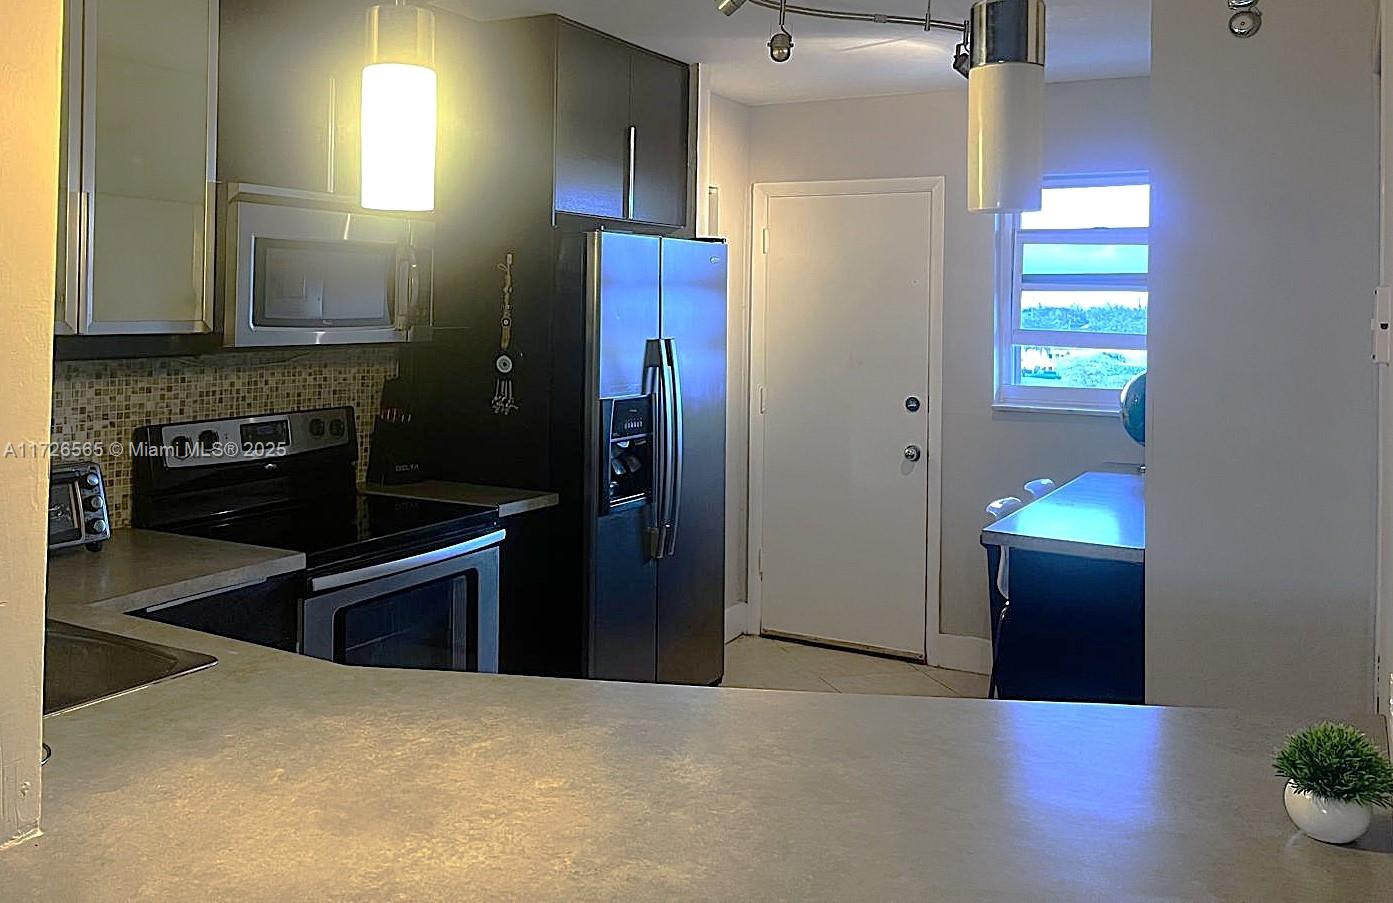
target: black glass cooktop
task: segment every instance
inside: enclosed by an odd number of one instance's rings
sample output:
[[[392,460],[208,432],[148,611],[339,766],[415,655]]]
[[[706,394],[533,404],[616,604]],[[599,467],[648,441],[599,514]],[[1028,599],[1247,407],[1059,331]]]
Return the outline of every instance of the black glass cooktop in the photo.
[[[304,552],[311,574],[347,569],[394,558],[400,558],[491,532],[499,525],[497,509],[482,506],[381,496],[353,495],[265,509],[178,528],[177,532],[187,535]]]

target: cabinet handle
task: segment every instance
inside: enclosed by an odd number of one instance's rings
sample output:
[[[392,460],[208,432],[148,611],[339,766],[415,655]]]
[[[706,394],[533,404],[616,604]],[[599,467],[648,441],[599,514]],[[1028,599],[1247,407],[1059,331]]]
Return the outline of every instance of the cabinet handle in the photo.
[[[64,334],[63,329],[76,333],[77,282],[80,265],[79,257],[81,246],[78,239],[81,223],[81,195],[79,191],[69,190],[63,198],[64,231],[63,264],[62,270],[56,273],[55,284],[55,334]],[[56,315],[61,311],[61,319]]]
[[[637,127],[630,125],[628,139],[627,180],[624,217],[632,220],[635,216],[634,210],[635,206],[634,199],[635,194]]]
[[[336,168],[335,164],[337,137],[337,92],[336,77],[330,76],[328,80],[327,160],[326,187],[329,194],[335,193],[336,187]]]
[[[72,286],[75,297],[70,300],[65,298],[65,309],[71,317],[68,325],[74,334],[86,331],[85,326],[91,322],[92,233],[93,194],[88,189],[75,192],[77,205],[76,232],[70,242],[71,256],[69,262],[70,267],[76,264],[76,278]],[[71,230],[75,226],[70,216],[68,225]]]

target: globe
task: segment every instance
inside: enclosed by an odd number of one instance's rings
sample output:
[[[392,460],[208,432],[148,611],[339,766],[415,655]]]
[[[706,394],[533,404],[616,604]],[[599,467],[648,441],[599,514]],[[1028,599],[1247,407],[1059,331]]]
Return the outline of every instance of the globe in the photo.
[[[1141,445],[1145,447],[1146,419],[1146,373],[1144,371],[1129,381],[1121,392],[1121,416],[1124,428],[1130,437]]]

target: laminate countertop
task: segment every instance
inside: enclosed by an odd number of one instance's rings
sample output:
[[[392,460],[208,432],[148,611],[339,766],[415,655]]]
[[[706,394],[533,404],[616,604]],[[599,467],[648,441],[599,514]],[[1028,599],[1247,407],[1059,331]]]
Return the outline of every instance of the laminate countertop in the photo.
[[[460,502],[496,508],[502,518],[557,506],[559,502],[559,494],[547,491],[518,489],[477,484],[430,480],[412,484],[392,485],[373,483],[360,484],[360,491],[369,494],[401,497],[433,501]]]
[[[436,672],[354,669],[128,617],[112,607],[67,601],[50,612],[61,620],[218,656],[211,668],[44,721],[53,758],[43,771],[43,836],[0,853],[0,897],[14,901],[120,901],[778,899],[877,900],[1386,900],[1393,882],[1393,827],[1382,813],[1360,848],[1333,848],[1303,837],[1288,822],[1269,756],[1296,720],[1222,711],[1005,702],[660,686]],[[1382,721],[1368,718],[1360,726],[1381,737]]]
[[[130,611],[263,582],[270,578],[304,569],[306,561],[303,553],[137,529],[116,529],[100,551],[92,552],[80,547],[50,554],[47,573],[47,600],[50,610],[79,606],[93,606]]]

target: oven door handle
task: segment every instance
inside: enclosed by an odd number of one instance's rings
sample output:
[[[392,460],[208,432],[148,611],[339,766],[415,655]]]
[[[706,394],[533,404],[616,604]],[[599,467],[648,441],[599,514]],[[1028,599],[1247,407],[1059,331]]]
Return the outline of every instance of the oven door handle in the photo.
[[[341,573],[312,578],[310,582],[311,593],[337,589],[370,580],[388,577],[428,565],[467,555],[500,543],[506,538],[506,530],[500,529],[484,535],[452,545],[421,553],[402,559],[384,562]]]

